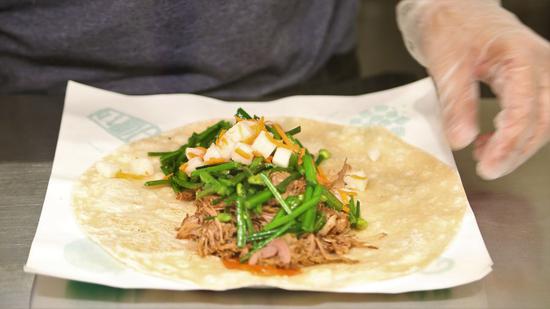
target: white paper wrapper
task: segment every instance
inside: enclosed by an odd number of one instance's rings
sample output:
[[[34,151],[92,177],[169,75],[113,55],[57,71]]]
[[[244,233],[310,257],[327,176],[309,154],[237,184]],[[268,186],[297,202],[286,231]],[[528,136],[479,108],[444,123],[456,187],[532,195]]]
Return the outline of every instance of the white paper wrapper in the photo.
[[[379,125],[384,126],[400,136],[406,141],[426,151],[451,166],[455,166],[451,151],[442,134],[439,118],[439,106],[431,80],[425,79],[408,85],[386,91],[357,96],[293,96],[270,102],[229,103],[201,96],[186,94],[143,96],[128,96],[102,90],[72,82],[68,83],[58,142],[51,175],[38,227],[25,268],[27,272],[124,288],[142,288],[184,290],[199,289],[193,282],[171,280],[143,274],[128,268],[118,262],[85,236],[77,224],[70,205],[73,184],[86,169],[101,158],[127,142],[152,135],[193,122],[214,118],[227,118],[240,106],[251,112],[269,117],[278,116],[305,116],[318,120],[360,126]],[[492,263],[478,228],[472,210],[468,207],[460,231],[442,256],[426,268],[406,276],[342,288],[340,292],[373,293],[394,293],[447,288],[479,280],[490,272]]]

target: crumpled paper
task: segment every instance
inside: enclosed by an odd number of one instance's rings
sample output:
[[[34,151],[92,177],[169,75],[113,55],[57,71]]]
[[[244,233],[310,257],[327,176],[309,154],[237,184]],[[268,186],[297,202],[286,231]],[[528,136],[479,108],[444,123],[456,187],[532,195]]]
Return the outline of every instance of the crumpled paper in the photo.
[[[267,116],[299,116],[336,123],[359,126],[383,126],[400,136],[407,142],[422,149],[455,168],[451,151],[442,133],[439,117],[439,105],[431,79],[424,79],[395,89],[358,96],[295,96],[269,102],[230,103],[193,94],[179,94],[140,96],[128,96],[99,89],[70,81],[67,87],[64,109],[52,171],[39,223],[25,267],[26,272],[123,288],[141,288],[183,290],[192,290],[198,288],[193,282],[160,278],[135,271],[118,262],[97,245],[87,238],[78,226],[71,209],[72,187],[82,173],[94,163],[123,144],[193,122],[214,118],[227,118],[240,106],[250,112]],[[341,290],[345,292],[368,293],[396,293],[447,288],[479,280],[490,272],[492,263],[471,210],[468,206],[459,233],[443,254],[429,266],[415,273],[385,281],[367,282],[364,286]]]

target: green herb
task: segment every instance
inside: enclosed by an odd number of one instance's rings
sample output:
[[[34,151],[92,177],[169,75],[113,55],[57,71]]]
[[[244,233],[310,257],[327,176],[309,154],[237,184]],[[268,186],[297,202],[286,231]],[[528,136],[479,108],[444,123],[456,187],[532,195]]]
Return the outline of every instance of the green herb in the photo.
[[[222,212],[223,213],[219,213],[216,217],[217,220],[224,223],[229,222],[230,222],[232,218],[230,214]]]
[[[148,156],[161,156],[166,155],[174,152],[148,152]]]
[[[250,209],[256,207],[257,205],[261,205],[269,200],[272,196],[272,194],[270,190],[266,189],[267,190],[261,191],[259,192],[250,197],[249,196],[245,202],[246,208]]]
[[[293,212],[291,210],[289,207],[278,191],[273,184],[265,174],[260,174],[260,176],[262,180],[268,188],[284,210],[289,214]]]
[[[326,220],[326,215],[321,212],[318,212],[314,227],[314,232],[318,232],[326,223],[327,219]]]
[[[291,135],[288,136],[290,140],[294,143],[299,145],[300,147],[304,148],[302,144],[298,139]]]
[[[315,161],[315,164],[318,166],[324,161],[330,158],[331,157],[331,153],[326,149],[320,149],[318,153],[317,157]]]
[[[247,198],[245,202],[246,208],[250,209],[262,204],[263,204],[273,197],[273,193],[268,189],[259,192]],[[301,176],[297,173],[291,173],[288,177],[279,184],[276,187],[278,191],[284,193],[286,189],[290,182],[299,178]]]
[[[264,239],[274,234],[278,230],[271,230],[269,231],[264,231],[255,233],[247,237],[247,241],[249,242]]]
[[[268,131],[273,134],[274,139],[279,140],[283,139],[282,138],[278,132],[271,126],[270,125],[266,125],[265,127],[267,130]]]
[[[247,182],[250,184],[256,185],[260,185],[264,186],[265,185],[261,177],[262,174],[258,174],[256,175],[250,176],[247,178]]]
[[[297,170],[298,164],[298,156],[297,154],[293,152],[290,157],[288,167],[292,170]]]
[[[349,210],[348,217],[352,228],[361,229],[359,230],[366,228],[368,224],[366,220],[363,219],[360,214],[360,203],[359,201],[355,202],[354,198],[352,197],[349,202],[348,207],[349,205]]]
[[[193,133],[186,144],[183,145],[175,151],[167,152],[150,152],[149,156],[158,156],[161,164],[161,169],[165,175],[168,175],[176,172],[180,165],[188,161],[185,154],[186,148],[200,146],[207,147],[213,142],[222,129],[227,129],[231,127],[231,123],[222,120],[199,133]]]
[[[327,206],[331,208],[336,210],[341,211],[343,206],[342,202],[335,196],[328,189],[324,187],[322,192],[321,201],[326,202]]]
[[[301,127],[299,126],[296,127],[290,130],[285,132],[286,135],[288,136],[292,136],[297,134],[301,132]]]
[[[317,184],[317,174],[315,164],[314,164],[312,156],[308,153],[307,153],[302,157],[303,162],[304,174],[305,178],[308,183],[313,185]]]
[[[232,186],[234,186],[241,182],[245,179],[246,179],[247,174],[244,172],[242,172],[238,174],[233,176],[230,181]]]
[[[186,174],[178,171],[175,176],[171,176],[173,182],[174,181],[177,185],[187,189],[196,190],[197,190],[202,187],[202,183],[196,183],[188,181],[189,178],[188,178]]]
[[[217,180],[211,175],[207,172],[203,172],[199,174],[200,180],[204,183],[203,190],[196,194],[198,198],[206,196],[214,193],[223,196],[229,195],[231,193],[231,189]]]
[[[237,196],[244,197],[246,193],[244,187],[242,183],[240,183],[236,185],[236,190]]]
[[[248,169],[252,175],[260,171],[263,167],[263,158],[261,157],[255,157],[252,161],[250,165],[249,164]]]
[[[271,222],[264,226],[263,230],[270,230],[276,228],[285,224],[291,222],[310,208],[315,206],[319,203],[322,190],[322,187],[319,185],[317,185],[314,190],[313,195],[311,199],[304,199],[304,201],[301,205],[296,208],[289,214],[283,217],[278,218],[274,218]]]
[[[228,162],[215,165],[211,165],[197,168],[196,170],[191,173],[192,176],[196,175],[200,176],[200,174],[205,172],[212,173],[221,172],[235,169],[240,167],[241,165],[240,163],[233,161],[229,162]]]
[[[172,188],[175,193],[179,193],[180,192],[184,189],[175,182],[173,177],[169,177],[169,184],[170,184]]]
[[[143,185],[148,186],[156,186],[169,184],[169,180],[167,179],[162,179],[158,180],[148,181]]]
[[[313,232],[315,228],[315,219],[317,215],[317,207],[311,207],[304,213],[302,223],[302,230],[306,232]],[[307,200],[312,198],[312,191],[313,191],[312,187],[308,185],[306,189],[305,199]]]
[[[238,108],[236,113],[235,116],[236,116],[243,119],[252,119],[252,117],[242,108]]]
[[[228,121],[222,120],[217,123],[209,127],[203,131],[199,133],[193,133],[189,139],[187,143],[188,147],[198,147],[196,146],[208,147],[214,142],[219,133],[223,129],[229,129],[232,125]]]

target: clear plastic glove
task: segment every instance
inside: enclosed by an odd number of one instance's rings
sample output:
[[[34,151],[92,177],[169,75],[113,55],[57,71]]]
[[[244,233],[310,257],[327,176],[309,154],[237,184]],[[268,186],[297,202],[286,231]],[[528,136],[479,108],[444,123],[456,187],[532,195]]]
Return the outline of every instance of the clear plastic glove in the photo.
[[[500,7],[498,2],[490,0],[403,0],[397,7],[398,23],[408,49],[415,58],[426,67],[435,82],[441,102],[445,132],[452,147],[456,149],[463,148],[475,140],[474,156],[478,162],[477,173],[485,179],[494,179],[509,173],[524,162],[550,140],[550,44],[525,26],[512,14]],[[496,132],[479,136],[477,114],[479,94],[479,81],[486,82],[499,98],[501,110],[494,121]]]

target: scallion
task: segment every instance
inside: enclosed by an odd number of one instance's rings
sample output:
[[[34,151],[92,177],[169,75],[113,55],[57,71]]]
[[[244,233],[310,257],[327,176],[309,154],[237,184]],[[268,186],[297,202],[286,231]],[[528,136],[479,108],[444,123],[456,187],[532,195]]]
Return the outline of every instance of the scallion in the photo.
[[[169,184],[169,180],[167,179],[162,179],[158,180],[148,181],[143,185],[148,186],[156,186]]]

